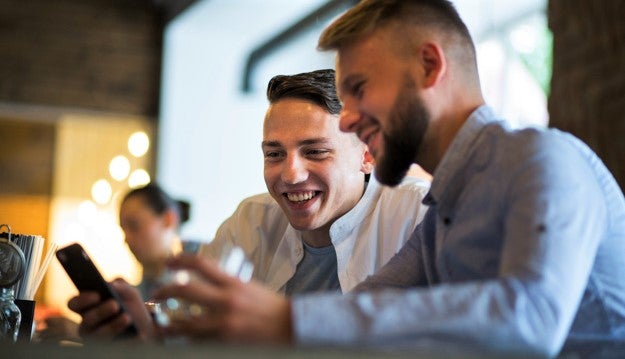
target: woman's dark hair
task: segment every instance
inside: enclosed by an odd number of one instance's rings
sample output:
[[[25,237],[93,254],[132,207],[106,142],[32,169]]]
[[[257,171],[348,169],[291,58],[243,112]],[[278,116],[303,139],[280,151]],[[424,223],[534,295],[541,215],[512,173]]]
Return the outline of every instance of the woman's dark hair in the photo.
[[[335,81],[335,72],[331,69],[320,70],[292,75],[279,75],[274,77],[269,81],[267,91],[267,98],[271,104],[285,98],[291,98],[307,100],[323,108],[329,113],[335,115],[339,114],[341,110],[341,104],[337,96]]]
[[[139,197],[143,199],[146,205],[156,213],[156,214],[161,215],[171,208],[178,214],[180,220],[180,224],[187,222],[190,216],[190,203],[180,200],[175,200],[168,195],[162,188],[155,183],[150,183],[142,187],[136,188],[128,192],[124,197],[122,203],[126,202],[129,199],[135,197]]]

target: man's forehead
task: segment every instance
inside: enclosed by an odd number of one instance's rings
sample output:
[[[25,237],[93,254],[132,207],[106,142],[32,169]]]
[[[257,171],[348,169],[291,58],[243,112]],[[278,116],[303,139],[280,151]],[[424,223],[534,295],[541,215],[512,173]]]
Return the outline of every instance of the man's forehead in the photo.
[[[349,45],[343,46],[337,50],[335,61],[336,75],[336,83],[338,92],[343,91],[355,82],[361,80],[369,70],[372,70],[373,65],[376,60],[375,55],[381,50],[377,42],[378,36],[371,35],[362,38]]]
[[[270,105],[263,122],[264,131],[276,131],[296,129],[300,131],[310,132],[316,130],[322,131],[327,127],[338,126],[338,115],[330,113],[321,106],[306,100],[292,99],[284,99]]]
[[[288,127],[280,124],[273,126],[265,127],[263,134],[263,140],[261,144],[264,147],[282,147],[316,145],[323,145],[334,146],[347,140],[352,140],[348,137],[355,136],[353,133],[345,133],[340,131],[338,123],[338,116],[333,116],[325,121],[313,122],[299,126]]]
[[[268,143],[284,145],[288,143],[293,144],[306,144],[324,142],[330,142],[338,135],[338,117],[333,116],[321,117],[307,117],[284,119],[274,119],[270,118],[266,119],[263,132],[263,144]]]

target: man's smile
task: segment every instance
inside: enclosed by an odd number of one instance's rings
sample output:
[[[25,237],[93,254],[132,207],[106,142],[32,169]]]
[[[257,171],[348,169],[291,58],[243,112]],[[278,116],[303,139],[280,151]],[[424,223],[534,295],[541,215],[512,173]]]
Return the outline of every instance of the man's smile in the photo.
[[[311,199],[317,195],[319,193],[316,191],[303,191],[299,192],[292,192],[284,193],[284,196],[289,200],[287,201],[298,203],[310,200]]]

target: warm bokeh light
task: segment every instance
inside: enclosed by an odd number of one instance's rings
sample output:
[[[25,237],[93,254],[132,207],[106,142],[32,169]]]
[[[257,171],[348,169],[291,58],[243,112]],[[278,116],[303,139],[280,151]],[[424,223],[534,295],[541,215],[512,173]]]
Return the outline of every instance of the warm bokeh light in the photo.
[[[130,171],[130,162],[126,157],[122,155],[118,155],[112,159],[109,165],[109,172],[113,179],[118,181],[122,181],[127,178]]]
[[[70,222],[65,225],[64,234],[61,240],[55,241],[61,246],[74,242],[80,242],[84,240],[87,236],[87,232],[83,226],[76,222]]]
[[[109,232],[106,232],[109,236],[112,241],[113,242],[121,244],[123,246],[125,246],[125,235],[122,229],[119,225],[109,227]]]
[[[138,169],[133,171],[130,175],[128,180],[128,184],[130,188],[135,188],[148,184],[151,180],[150,176],[146,170],[142,169]]]
[[[142,131],[134,132],[129,138],[128,143],[128,149],[131,154],[136,157],[140,157],[146,154],[149,148],[150,142],[149,138],[146,133]]]
[[[116,246],[123,245],[124,239],[124,234],[118,224],[117,214],[112,212],[105,212],[103,211],[98,214],[94,229],[102,239],[106,242],[110,244],[115,244]]]
[[[119,207],[125,195],[127,190],[126,186],[124,186],[124,187],[120,189],[116,189],[111,198],[111,201],[116,207],[114,212],[117,213],[119,209]]]
[[[110,200],[112,195],[112,188],[108,181],[104,179],[100,179],[94,183],[91,190],[91,194],[94,201],[98,204],[103,205],[107,204]]]
[[[88,200],[83,202],[78,206],[77,213],[77,217],[80,222],[84,225],[88,226],[94,223],[97,212],[97,208],[94,202]]]

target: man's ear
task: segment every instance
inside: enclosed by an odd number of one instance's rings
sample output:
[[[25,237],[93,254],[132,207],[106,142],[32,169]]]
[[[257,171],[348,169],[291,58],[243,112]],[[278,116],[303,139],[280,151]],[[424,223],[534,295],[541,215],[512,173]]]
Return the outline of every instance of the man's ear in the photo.
[[[441,48],[439,44],[431,42],[426,42],[419,48],[418,59],[424,71],[424,77],[423,86],[427,88],[431,87],[438,83],[447,70],[447,63],[443,49]]]
[[[369,174],[373,171],[374,165],[374,159],[370,152],[368,150],[365,144],[365,149],[363,155],[363,160],[361,166],[361,171],[365,174]]]

